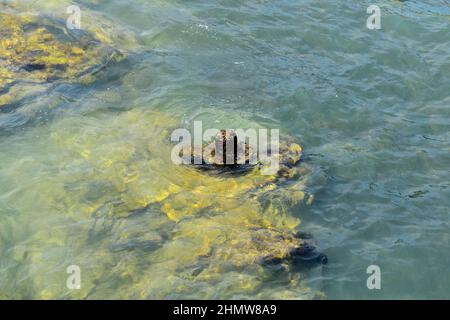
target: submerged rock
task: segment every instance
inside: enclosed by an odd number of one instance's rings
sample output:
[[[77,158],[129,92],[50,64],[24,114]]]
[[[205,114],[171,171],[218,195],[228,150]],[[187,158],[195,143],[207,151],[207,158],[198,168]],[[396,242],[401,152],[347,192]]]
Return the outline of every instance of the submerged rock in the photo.
[[[239,141],[236,132],[232,130],[222,129],[211,142],[205,144],[201,150],[192,149],[192,163],[195,168],[206,171],[210,175],[219,176],[230,175],[227,179],[233,179],[234,174],[249,174],[252,170],[254,175],[261,175],[266,164],[258,160],[257,150],[248,143]],[[317,251],[311,237],[306,237],[301,233],[294,233],[284,230],[277,230],[270,227],[252,232],[254,248],[247,248],[243,249],[247,254],[253,249],[262,253],[256,260],[266,265],[281,264],[285,262],[292,262],[297,265],[310,267],[327,263],[327,257]],[[302,147],[298,144],[293,142],[293,138],[282,136],[276,152],[269,147],[268,153],[278,164],[278,171],[264,179],[258,181],[248,190],[242,189],[242,197],[246,197],[245,193],[249,193],[250,197],[264,198],[270,202],[270,198],[275,195],[272,191],[276,190],[284,194],[290,204],[294,204],[302,200],[306,196],[302,191],[296,194],[294,186],[293,193],[282,189],[286,187],[286,181],[290,180],[294,181],[301,176],[301,171],[298,165],[302,154]],[[268,246],[272,252],[265,257],[263,253]],[[195,160],[201,159],[201,164],[196,164]],[[212,148],[207,150],[209,144]],[[283,203],[280,208],[284,210]]]
[[[104,30],[107,24],[104,18],[97,16],[95,20],[99,26],[80,30],[67,30],[65,20],[28,11],[23,6],[12,4],[0,4],[0,107],[16,102],[29,95],[43,93],[54,83],[89,83],[95,80],[97,73],[109,64],[122,60],[125,56],[125,52],[119,49],[114,42],[116,35],[108,37]],[[128,33],[126,38],[130,41],[130,47],[136,43]]]
[[[26,248],[26,255],[22,252],[11,252],[24,267],[21,275],[33,282],[30,296],[37,298],[168,298],[185,297],[208,298],[246,296],[270,299],[270,293],[262,288],[274,268],[285,270],[280,277],[289,282],[285,286],[296,298],[313,296],[315,292],[302,284],[301,278],[296,278],[295,266],[323,262],[316,254],[312,240],[298,234],[299,219],[292,214],[291,207],[300,202],[310,203],[311,196],[306,191],[310,168],[305,164],[293,163],[280,166],[280,171],[272,175],[261,175],[257,167],[241,175],[223,175],[215,171],[199,170],[193,166],[176,165],[171,162],[172,145],[168,142],[172,131],[180,126],[180,120],[173,115],[140,107],[118,114],[94,114],[84,116],[82,121],[71,117],[61,119],[45,127],[33,128],[24,137],[14,136],[16,146],[23,146],[25,141],[34,141],[27,151],[33,153],[33,158],[14,163],[3,181],[12,181],[11,188],[16,184],[27,186],[27,195],[32,196],[32,201],[27,201],[17,193],[17,199],[9,199],[9,205],[20,213],[21,220],[33,221]],[[82,290],[70,291],[65,286],[67,264],[79,264],[83,275]],[[281,147],[280,152],[287,159],[301,156]],[[19,148],[8,153],[10,157],[24,153]],[[284,170],[296,170],[285,175]],[[37,135],[45,138],[35,141]]]

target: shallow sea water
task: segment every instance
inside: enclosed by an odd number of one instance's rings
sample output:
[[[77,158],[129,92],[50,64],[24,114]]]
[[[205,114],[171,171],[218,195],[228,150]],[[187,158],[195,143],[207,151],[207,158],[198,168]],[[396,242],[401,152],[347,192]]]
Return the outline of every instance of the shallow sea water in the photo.
[[[450,168],[450,6],[448,1],[380,1],[382,30],[368,30],[366,25],[368,1],[162,1],[115,1],[78,1],[83,10],[95,11],[135,33],[140,48],[127,48],[127,58],[104,69],[92,85],[58,84],[44,95],[32,96],[0,111],[0,298],[172,298],[365,299],[450,298],[448,268],[450,264],[449,186]],[[207,127],[277,127],[303,145],[306,176],[300,189],[314,196],[312,205],[295,204],[286,215],[267,217],[268,224],[311,233],[328,259],[328,265],[305,271],[270,272],[238,255],[239,247],[247,248],[246,235],[252,231],[252,220],[259,212],[241,191],[239,181],[233,188],[221,179],[203,181],[233,195],[229,198],[198,192],[200,177],[171,165],[168,137],[173,128],[190,126],[194,120],[202,120]],[[75,264],[82,268],[82,290],[66,289],[66,267]],[[27,10],[64,16],[62,2],[46,1],[46,6],[31,0]],[[381,269],[381,290],[367,290],[367,266],[378,265]],[[244,239],[240,244],[227,239],[221,248],[217,229],[233,239]],[[214,239],[214,254],[210,254],[210,239]]]

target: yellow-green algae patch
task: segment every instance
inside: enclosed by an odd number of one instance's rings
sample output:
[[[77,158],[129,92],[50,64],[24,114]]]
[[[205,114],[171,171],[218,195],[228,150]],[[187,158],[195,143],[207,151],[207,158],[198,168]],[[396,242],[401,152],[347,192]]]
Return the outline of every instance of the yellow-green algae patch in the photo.
[[[137,108],[117,115],[105,114],[61,119],[48,126],[33,129],[22,136],[12,136],[7,144],[15,146],[0,160],[0,177],[10,185],[0,187],[2,194],[8,193],[8,206],[22,230],[28,230],[27,235],[22,234],[22,244],[9,251],[10,260],[20,265],[17,277],[28,281],[22,297],[45,298],[168,298],[181,297],[204,298],[249,296],[269,298],[273,295],[264,286],[270,274],[259,262],[262,257],[285,258],[290,249],[300,246],[301,240],[293,236],[300,222],[288,208],[306,197],[304,184],[300,178],[285,186],[271,185],[274,177],[261,175],[256,171],[240,176],[224,177],[203,172],[188,166],[175,166],[170,159],[172,145],[169,140],[172,130],[180,126],[180,120],[166,113]],[[302,274],[287,273],[285,288],[289,298],[310,298],[317,293],[301,283]],[[79,265],[82,271],[82,286],[80,290],[66,289],[66,268],[70,265]],[[16,162],[11,160],[24,152],[21,148],[27,140],[28,156]],[[17,291],[3,290],[6,295],[21,295]],[[7,245],[6,237],[0,247]],[[0,148],[6,148],[5,141]]]
[[[90,24],[88,28],[73,32],[67,29],[64,20],[29,11],[19,5],[20,11],[15,8],[19,6],[14,3],[0,5],[0,107],[18,100],[30,94],[41,93],[47,88],[48,84],[56,82],[81,83],[91,83],[95,78],[95,73],[113,61],[117,62],[124,58],[124,53],[118,49],[121,45],[115,43],[116,37],[112,35],[108,36],[105,30],[108,30],[106,20],[91,15],[90,19],[98,23],[97,28]],[[135,47],[135,41],[130,34],[121,38],[129,40],[130,48]]]

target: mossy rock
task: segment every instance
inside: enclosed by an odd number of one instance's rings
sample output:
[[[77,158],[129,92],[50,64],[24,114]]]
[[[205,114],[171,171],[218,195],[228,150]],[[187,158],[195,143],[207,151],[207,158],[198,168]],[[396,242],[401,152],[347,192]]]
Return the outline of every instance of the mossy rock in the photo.
[[[33,221],[27,247],[27,261],[23,261],[21,252],[16,253],[16,259],[29,268],[29,279],[33,281],[34,296],[45,298],[150,298],[187,297],[198,298],[231,297],[237,294],[255,296],[273,271],[292,276],[298,262],[303,263],[302,259],[320,262],[321,256],[314,249],[313,240],[298,234],[300,219],[290,211],[293,205],[309,199],[305,178],[309,173],[300,162],[293,166],[297,172],[286,177],[278,172],[273,175],[261,175],[257,168],[245,174],[224,176],[217,172],[200,170],[190,165],[175,165],[171,160],[171,151],[174,146],[170,141],[171,132],[180,126],[181,119],[165,112],[138,107],[118,114],[95,114],[84,117],[82,123],[74,117],[62,118],[46,127],[34,128],[26,133],[26,140],[39,136],[46,137],[33,143],[33,158],[16,164],[5,179],[19,185],[27,185],[28,194],[37,192],[32,201],[26,201],[18,195],[16,200],[8,203],[22,215],[27,214],[26,221]],[[83,275],[82,290],[68,291],[63,280],[67,277],[65,270],[68,264],[79,264]],[[303,297],[309,295],[300,286],[292,289]],[[33,179],[35,172],[45,172],[47,179]],[[49,151],[54,157],[48,159]]]
[[[16,9],[14,5],[0,5],[0,107],[16,102],[29,95],[43,93],[55,83],[78,83],[87,84],[94,81],[98,72],[110,64],[118,62],[126,56],[125,51],[115,46],[115,37],[105,33],[103,27],[108,25],[105,19],[97,17],[99,27],[79,30],[67,30],[65,20],[54,17]],[[128,33],[126,38],[130,40],[130,48],[135,47],[136,43]]]

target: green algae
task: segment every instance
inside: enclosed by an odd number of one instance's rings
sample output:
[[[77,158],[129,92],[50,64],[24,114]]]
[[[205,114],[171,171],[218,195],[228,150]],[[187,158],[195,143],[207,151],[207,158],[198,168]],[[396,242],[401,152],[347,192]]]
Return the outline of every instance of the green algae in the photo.
[[[9,142],[17,146],[23,145],[23,141],[39,135],[46,138],[35,142],[29,151],[31,156],[18,163],[8,162],[8,155],[3,155],[0,167],[0,176],[12,184],[1,188],[14,190],[7,203],[16,213],[15,217],[22,230],[27,230],[27,236],[17,234],[11,239],[25,237],[24,244],[9,250],[11,268],[14,263],[21,265],[19,278],[27,279],[19,284],[27,287],[23,296],[44,299],[67,298],[114,298],[149,299],[187,296],[213,298],[220,292],[229,297],[248,294],[264,297],[263,279],[271,275],[260,262],[263,257],[287,258],[291,249],[302,245],[302,241],[294,236],[300,222],[289,210],[295,204],[309,199],[302,176],[308,173],[298,171],[292,178],[281,181],[260,174],[257,170],[243,176],[225,177],[200,171],[190,166],[176,166],[170,159],[172,145],[169,140],[172,130],[180,126],[181,120],[162,112],[137,108],[112,116],[111,114],[61,119],[46,127],[31,129],[24,137],[12,136]],[[66,289],[66,268],[70,265],[79,265],[82,271],[82,285],[80,290]],[[298,294],[297,298],[308,297],[316,294],[301,283],[301,278],[287,271],[289,284]],[[22,151],[12,147],[9,158]]]
[[[42,10],[38,15],[23,3],[13,2],[0,5],[0,107],[18,101],[26,96],[44,93],[52,83],[75,83],[88,84],[94,81],[98,72],[109,64],[118,62],[125,57],[124,43],[128,44],[129,51],[137,47],[137,42],[131,33],[119,32],[120,36],[112,34],[117,31],[111,27],[112,23],[102,17],[96,16],[86,9],[82,9],[86,20],[90,22],[85,24],[82,30],[71,31],[66,28],[65,21],[57,16],[46,15]],[[36,2],[32,3],[39,8],[40,3]],[[61,6],[56,12],[63,13]]]

